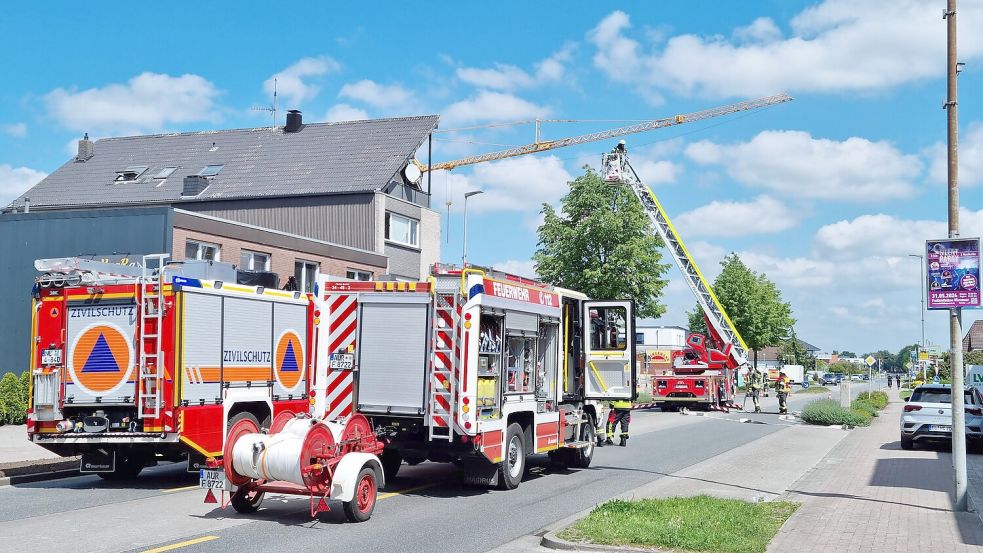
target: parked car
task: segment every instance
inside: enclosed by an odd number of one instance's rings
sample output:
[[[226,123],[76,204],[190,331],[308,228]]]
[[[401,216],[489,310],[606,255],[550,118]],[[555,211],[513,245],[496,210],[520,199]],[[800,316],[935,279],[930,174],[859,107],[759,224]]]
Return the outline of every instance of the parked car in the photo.
[[[844,378],[845,375],[842,373],[835,373],[836,383],[838,384],[842,382]]]
[[[902,449],[913,449],[915,442],[927,441],[950,441],[952,436],[951,417],[951,385],[935,384],[925,384],[915,388],[903,408],[900,423],[901,436],[900,440]],[[983,439],[983,396],[974,388],[968,387],[964,390],[965,406],[966,441]]]
[[[824,373],[820,378],[820,383],[825,386],[826,385],[832,385],[837,384],[838,380],[836,374],[832,373]]]

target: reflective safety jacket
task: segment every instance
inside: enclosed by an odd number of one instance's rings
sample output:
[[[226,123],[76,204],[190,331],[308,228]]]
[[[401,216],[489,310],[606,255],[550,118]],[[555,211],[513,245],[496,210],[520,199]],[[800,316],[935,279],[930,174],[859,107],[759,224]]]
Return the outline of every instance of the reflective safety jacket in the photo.
[[[748,375],[748,386],[753,390],[759,390],[763,387],[764,381],[763,374],[759,371],[751,370]]]
[[[786,376],[787,377],[780,377],[775,383],[775,390],[779,392],[788,393],[791,391],[791,382],[790,378]]]
[[[614,409],[631,409],[632,405],[632,402],[628,400],[616,400],[610,402],[610,407]]]

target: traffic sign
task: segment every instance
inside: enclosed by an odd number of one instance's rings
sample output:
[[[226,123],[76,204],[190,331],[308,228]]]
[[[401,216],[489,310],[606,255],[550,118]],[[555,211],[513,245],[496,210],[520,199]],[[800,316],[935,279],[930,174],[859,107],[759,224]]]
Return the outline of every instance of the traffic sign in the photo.
[[[876,360],[872,355],[871,357],[870,355],[866,357],[865,361],[867,365],[872,367],[876,362]]]

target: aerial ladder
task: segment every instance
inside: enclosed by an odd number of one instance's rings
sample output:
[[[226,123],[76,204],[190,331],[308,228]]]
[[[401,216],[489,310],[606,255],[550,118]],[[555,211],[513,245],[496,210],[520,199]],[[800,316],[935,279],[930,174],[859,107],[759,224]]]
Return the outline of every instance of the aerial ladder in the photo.
[[[616,148],[602,158],[604,177],[609,182],[627,185],[643,207],[655,230],[662,239],[702,309],[707,323],[709,338],[720,346],[727,359],[728,371],[747,364],[747,346],[686,247],[654,192],[642,182],[628,160],[627,151],[622,140]],[[742,112],[754,111],[794,100],[787,94],[780,94],[720,106],[704,110],[571,137],[545,141],[540,139],[540,121],[536,120],[536,139],[533,143],[455,160],[426,165],[413,158],[412,165],[419,170],[418,180],[423,173],[440,170],[452,170],[461,167],[605,140]],[[732,390],[728,385],[726,400],[731,400]]]

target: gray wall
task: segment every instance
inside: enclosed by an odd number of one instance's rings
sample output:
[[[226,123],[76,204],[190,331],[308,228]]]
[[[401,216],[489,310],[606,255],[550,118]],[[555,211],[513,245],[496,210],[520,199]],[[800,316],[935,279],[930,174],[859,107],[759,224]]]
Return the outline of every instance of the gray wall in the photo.
[[[0,372],[11,370],[20,373],[27,368],[29,357],[31,290],[37,273],[34,268],[34,259],[75,256],[81,254],[98,254],[127,253],[136,256],[153,253],[170,253],[172,221],[172,211],[168,208],[147,208],[143,209],[113,209],[23,213],[0,215],[0,258],[3,262],[3,271],[0,275]]]
[[[405,246],[385,241],[384,236],[384,224],[380,224],[377,230],[377,247],[390,258],[389,263],[390,273],[395,276],[410,279],[425,279],[429,273],[431,265],[440,260],[440,215],[435,211],[379,192],[377,196],[376,216],[382,221],[386,211],[397,213],[419,221],[418,231],[419,247]]]
[[[375,232],[374,193],[361,194],[348,194],[223,201],[219,202],[183,202],[174,206],[182,209],[268,228],[357,248],[376,251]]]

